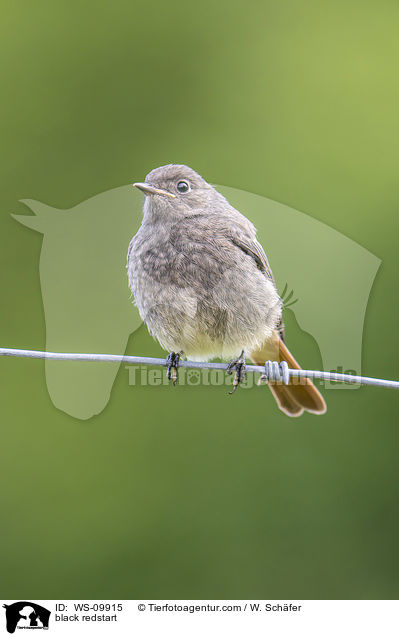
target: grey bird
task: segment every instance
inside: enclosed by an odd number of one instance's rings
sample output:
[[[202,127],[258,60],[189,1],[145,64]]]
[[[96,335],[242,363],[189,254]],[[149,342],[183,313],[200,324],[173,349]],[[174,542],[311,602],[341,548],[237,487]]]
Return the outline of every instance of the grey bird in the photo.
[[[284,328],[282,318],[282,305],[267,257],[256,237],[256,229],[248,219],[230,205],[220,193],[192,169],[184,165],[169,164],[152,170],[146,177],[145,182],[133,184],[145,194],[142,225],[130,243],[127,260],[129,284],[141,317],[151,333],[168,353],[168,377],[176,383],[179,360],[182,354],[193,360],[210,360],[217,357],[230,361],[227,367],[228,372],[235,372],[232,393],[245,377],[245,358],[247,354],[256,364],[262,365],[268,360],[286,361],[291,368],[300,368],[284,343]],[[318,415],[327,411],[324,399],[309,379],[291,380],[289,384],[268,383],[280,409],[289,416],[300,416],[304,410]]]

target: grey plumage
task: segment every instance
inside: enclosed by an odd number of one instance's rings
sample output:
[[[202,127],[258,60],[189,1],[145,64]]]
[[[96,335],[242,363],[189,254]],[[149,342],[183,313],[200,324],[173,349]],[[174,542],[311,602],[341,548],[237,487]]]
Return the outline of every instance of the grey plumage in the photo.
[[[282,305],[266,255],[256,238],[256,229],[250,221],[230,205],[226,199],[193,170],[186,166],[172,164],[155,169],[147,175],[144,183],[136,185],[146,193],[142,226],[130,243],[127,263],[129,282],[141,317],[146,323],[151,333],[167,351],[182,352],[191,360],[207,360],[218,357],[227,359],[238,356],[243,349],[250,355],[261,350],[265,343],[276,341],[276,334],[282,331]],[[177,186],[182,182],[188,185],[188,192],[179,192],[187,186]]]

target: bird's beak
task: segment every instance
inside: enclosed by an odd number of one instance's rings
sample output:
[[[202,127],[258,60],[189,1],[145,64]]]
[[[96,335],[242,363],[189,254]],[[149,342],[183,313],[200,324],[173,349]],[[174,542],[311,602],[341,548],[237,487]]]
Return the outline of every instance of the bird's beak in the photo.
[[[146,183],[142,183],[138,182],[139,183],[135,183],[132,185],[136,187],[140,190],[143,191],[145,195],[155,195],[168,196],[175,199],[175,195],[165,190],[154,187]]]

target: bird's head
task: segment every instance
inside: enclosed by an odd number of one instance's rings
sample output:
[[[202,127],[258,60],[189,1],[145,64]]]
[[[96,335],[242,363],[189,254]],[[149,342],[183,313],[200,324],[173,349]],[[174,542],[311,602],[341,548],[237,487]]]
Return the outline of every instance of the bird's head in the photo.
[[[186,165],[169,164],[152,170],[146,177],[144,182],[134,183],[133,185],[142,191],[146,196],[144,207],[144,214],[149,213],[153,216],[170,215],[174,217],[185,216],[225,199],[197,173]]]

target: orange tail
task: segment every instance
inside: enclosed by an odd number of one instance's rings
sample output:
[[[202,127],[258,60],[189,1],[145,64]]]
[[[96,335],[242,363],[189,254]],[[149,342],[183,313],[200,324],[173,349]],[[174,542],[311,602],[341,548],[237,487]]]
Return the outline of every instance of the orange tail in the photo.
[[[326,404],[322,396],[309,378],[290,378],[290,383],[287,385],[268,382],[269,387],[280,409],[289,416],[296,417],[300,416],[304,410],[314,414],[322,414],[326,412]],[[250,357],[256,365],[264,365],[267,360],[286,361],[290,368],[299,369],[301,368],[277,333],[278,332],[274,332],[274,337],[266,342],[258,351],[250,353]]]

